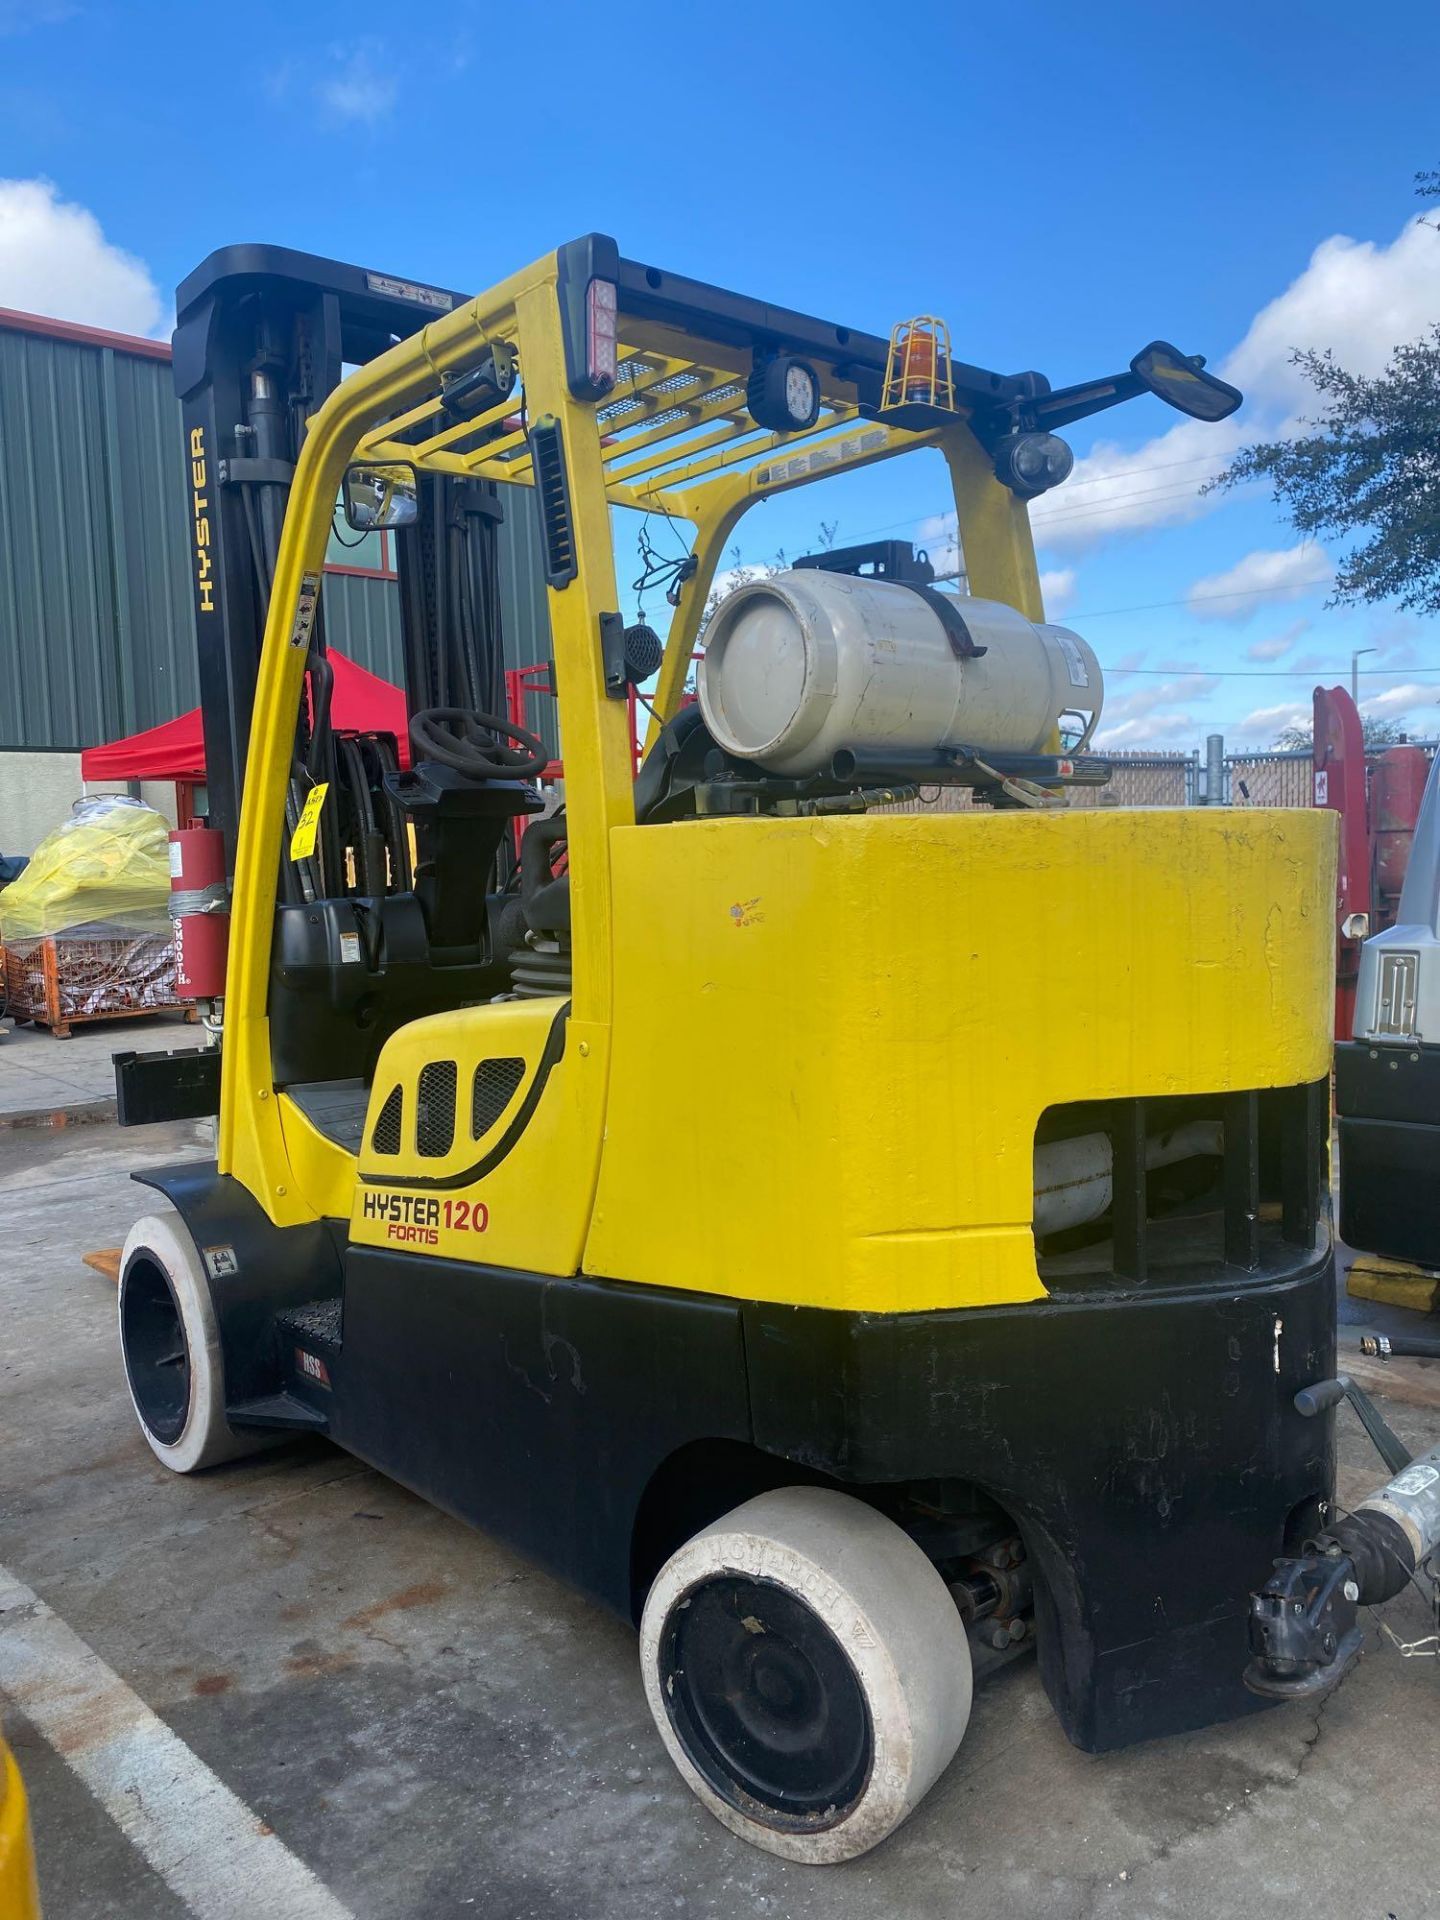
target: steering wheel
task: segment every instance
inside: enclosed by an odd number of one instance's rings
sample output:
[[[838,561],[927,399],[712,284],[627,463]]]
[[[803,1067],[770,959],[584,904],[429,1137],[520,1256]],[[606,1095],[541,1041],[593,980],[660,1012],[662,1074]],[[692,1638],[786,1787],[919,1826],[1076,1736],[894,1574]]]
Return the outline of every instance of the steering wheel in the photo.
[[[459,707],[439,707],[420,711],[411,720],[410,735],[416,758],[431,758],[473,779],[524,779],[537,777],[549,762],[549,751],[538,737],[505,718]]]

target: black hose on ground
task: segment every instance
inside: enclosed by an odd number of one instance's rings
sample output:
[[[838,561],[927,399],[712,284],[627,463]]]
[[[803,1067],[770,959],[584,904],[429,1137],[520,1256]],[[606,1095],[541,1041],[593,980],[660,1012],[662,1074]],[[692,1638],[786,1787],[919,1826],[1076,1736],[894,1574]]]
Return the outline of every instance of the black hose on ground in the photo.
[[[1440,1338],[1409,1335],[1362,1334],[1360,1341],[1361,1352],[1370,1358],[1412,1357],[1432,1359],[1440,1359]]]

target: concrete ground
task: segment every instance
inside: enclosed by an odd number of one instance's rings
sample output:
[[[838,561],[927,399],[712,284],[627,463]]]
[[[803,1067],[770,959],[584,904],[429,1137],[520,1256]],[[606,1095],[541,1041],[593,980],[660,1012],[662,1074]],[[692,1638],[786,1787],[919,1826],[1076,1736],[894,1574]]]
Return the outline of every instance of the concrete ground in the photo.
[[[119,1051],[156,1052],[201,1046],[208,1038],[202,1025],[188,1023],[183,1012],[170,1012],[76,1025],[68,1038],[59,1038],[43,1027],[0,1019],[0,1127],[51,1115],[88,1119],[114,1114],[113,1054]]]
[[[754,1915],[779,1920],[926,1920],[963,1913],[1087,1920],[1197,1920],[1303,1912],[1313,1920],[1423,1920],[1437,1910],[1440,1661],[1404,1660],[1371,1629],[1367,1656],[1334,1697],[1109,1757],[1089,1758],[1068,1747],[1027,1662],[983,1688],[960,1756],[912,1820],[874,1855],[837,1870],[791,1868],[728,1837],[679,1784],[648,1721],[631,1633],[488,1539],[467,1531],[321,1442],[302,1442],[186,1481],[167,1475],[140,1441],[121,1382],[111,1285],[78,1263],[82,1250],[115,1245],[153,1199],[126,1179],[133,1164],[204,1153],[200,1130],[177,1126],[134,1135],[102,1124],[68,1131],[0,1130],[0,1568],[38,1594],[244,1804],[253,1832],[297,1855],[355,1920],[640,1920]],[[30,1788],[47,1920],[177,1920],[188,1911],[125,1838],[58,1750],[9,1708],[4,1721]],[[1384,1476],[1348,1412],[1341,1421],[1349,1498]],[[1390,1405],[1392,1423],[1416,1450],[1440,1440],[1440,1414]],[[1410,1594],[1384,1611],[1403,1640],[1427,1632],[1426,1609]],[[283,1916],[235,1885],[231,1910]]]

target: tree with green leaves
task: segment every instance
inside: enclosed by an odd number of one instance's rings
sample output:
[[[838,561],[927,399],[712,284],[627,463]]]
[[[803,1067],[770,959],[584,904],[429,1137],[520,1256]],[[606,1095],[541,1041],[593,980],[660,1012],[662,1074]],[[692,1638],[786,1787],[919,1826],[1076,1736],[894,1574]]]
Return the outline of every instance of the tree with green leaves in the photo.
[[[1377,377],[1354,374],[1339,365],[1330,351],[1300,350],[1291,357],[1320,397],[1320,410],[1295,437],[1248,446],[1211,485],[1224,491],[1257,479],[1270,482],[1275,499],[1301,534],[1354,541],[1337,570],[1331,604],[1390,602],[1420,614],[1440,612],[1440,327],[1438,323],[1421,340],[1396,346],[1385,369]],[[1440,169],[1416,174],[1416,192],[1423,198],[1440,197]]]
[[[1361,721],[1364,745],[1367,752],[1375,751],[1404,742],[1408,735],[1400,722],[1394,719],[1362,714]],[[1310,751],[1313,746],[1313,722],[1304,722],[1285,727],[1275,738],[1275,747],[1284,751]]]

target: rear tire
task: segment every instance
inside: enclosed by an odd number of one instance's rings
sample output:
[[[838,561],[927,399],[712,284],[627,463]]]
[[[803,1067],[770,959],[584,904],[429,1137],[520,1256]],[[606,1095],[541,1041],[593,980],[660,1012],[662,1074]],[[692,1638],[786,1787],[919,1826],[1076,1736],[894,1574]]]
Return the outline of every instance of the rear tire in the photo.
[[[791,1860],[824,1865],[854,1858],[887,1837],[909,1815],[954,1756],[968,1724],[974,1683],[968,1643],[957,1608],[935,1568],[902,1529],[858,1499],[824,1488],[786,1488],[750,1500],[693,1537],[663,1566],[647,1598],[641,1625],[641,1659],[647,1698],[661,1738],[686,1783],[724,1825],[747,1842]]]
[[[223,1366],[216,1317],[201,1257],[183,1223],[174,1215],[144,1217],[132,1228],[122,1251],[118,1304],[120,1339],[130,1397],[143,1434],[158,1460],[175,1473],[190,1473],[276,1445],[276,1436],[235,1432],[225,1420]]]

